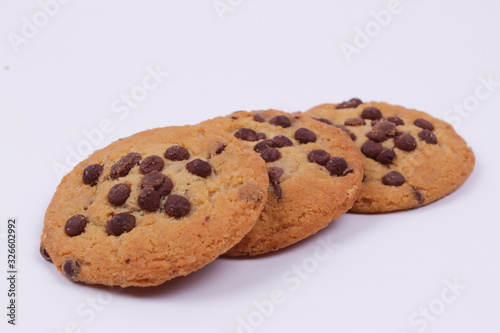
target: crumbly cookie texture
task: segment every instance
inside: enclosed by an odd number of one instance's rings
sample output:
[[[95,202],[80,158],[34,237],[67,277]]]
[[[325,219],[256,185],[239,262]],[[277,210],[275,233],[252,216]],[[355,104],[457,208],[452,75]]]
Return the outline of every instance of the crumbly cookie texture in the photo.
[[[361,192],[350,212],[363,213],[379,213],[417,208],[439,199],[456,190],[467,178],[473,170],[475,160],[473,152],[449,124],[423,112],[385,103],[368,102],[364,103],[358,99],[354,98],[339,104],[325,104],[314,107],[305,113],[319,121],[340,128],[349,134],[363,154],[365,175]]]
[[[158,128],[142,132],[117,141],[93,154],[63,178],[46,212],[40,250],[43,257],[52,261],[58,270],[71,280],[92,284],[127,287],[132,286],[153,286],[178,276],[186,275],[204,266],[239,242],[254,225],[267,199],[268,177],[265,162],[237,139],[224,133],[196,126]]]
[[[275,110],[236,112],[228,116],[216,118],[205,122],[199,125],[225,131],[247,144],[267,163],[270,184],[268,200],[254,228],[244,237],[242,241],[225,254],[229,256],[257,255],[280,249],[295,243],[315,233],[343,214],[351,207],[360,191],[363,171],[361,155],[349,136],[337,128],[323,124],[301,114],[289,114]]]

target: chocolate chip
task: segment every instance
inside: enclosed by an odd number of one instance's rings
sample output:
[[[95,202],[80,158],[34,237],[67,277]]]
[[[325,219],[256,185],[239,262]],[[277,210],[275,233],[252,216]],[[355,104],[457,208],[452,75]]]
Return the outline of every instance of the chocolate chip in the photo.
[[[430,130],[426,129],[423,129],[422,131],[418,133],[418,137],[426,142],[426,143],[431,144],[437,144],[438,142],[436,135]]]
[[[324,150],[319,149],[317,150],[313,150],[308,154],[307,158],[309,162],[317,163],[317,164],[321,165],[325,165],[328,161],[330,158],[330,154]]]
[[[212,173],[212,169],[209,163],[200,159],[196,159],[192,161],[188,163],[187,162],[186,168],[187,166],[188,171],[195,175],[205,178],[211,175]]]
[[[164,196],[170,194],[173,188],[173,183],[171,179],[160,172],[154,171],[142,177],[141,184],[141,189],[148,187],[153,188],[160,196]]]
[[[366,141],[361,147],[361,152],[366,156],[370,158],[375,159],[382,152],[383,148],[382,144],[378,142],[370,141]]]
[[[150,212],[158,210],[160,205],[160,201],[161,199],[160,194],[151,187],[144,187],[146,188],[142,189],[138,197],[138,206],[142,209],[146,211],[150,211]]]
[[[180,161],[189,159],[190,155],[189,151],[185,148],[181,146],[175,145],[166,150],[164,154],[165,158],[166,158],[173,161]]]
[[[364,108],[361,114],[361,118],[366,119],[375,120],[380,119],[382,118],[382,114],[380,110],[378,108],[374,107],[368,107]]]
[[[338,176],[342,176],[344,172],[347,168],[347,163],[343,157],[332,157],[326,164],[325,166],[328,171],[333,175]]]
[[[78,214],[73,216],[68,219],[65,225],[65,231],[67,235],[72,237],[75,236],[79,235],[84,232],[85,228],[87,224],[87,220],[86,217],[80,214]]]
[[[231,116],[231,119],[236,120],[239,118],[236,116]]]
[[[349,118],[345,120],[344,125],[349,126],[358,126],[365,125],[365,121],[363,119],[359,118]]]
[[[265,122],[265,117],[261,114],[257,113],[253,115],[254,122],[255,121],[260,123]]]
[[[386,164],[391,164],[395,157],[396,156],[394,150],[390,148],[386,148],[381,151],[376,158],[376,161],[382,164],[388,165]]]
[[[404,125],[404,121],[400,118],[396,116],[390,116],[386,118],[386,120],[396,125],[396,126],[399,125]]]
[[[254,149],[255,152],[260,152],[265,149],[268,148],[273,147],[274,143],[273,140],[265,140],[256,144],[253,149]]]
[[[367,132],[366,137],[375,142],[382,142],[387,140],[387,135],[385,134],[381,131],[376,130],[372,130],[372,131]]]
[[[424,196],[419,189],[412,187],[412,192],[414,197],[417,201],[419,206],[422,205],[425,199]]]
[[[400,186],[404,184],[406,180],[404,176],[400,173],[396,171],[391,171],[382,177],[382,182],[384,185],[393,186]]]
[[[279,115],[274,117],[268,122],[271,124],[276,126],[280,126],[284,128],[287,128],[291,126],[291,122],[289,118],[285,116],[281,115]]]
[[[221,154],[225,149],[226,148],[226,144],[222,143],[221,142],[215,152],[216,156],[217,155]]]
[[[379,120],[371,120],[371,125],[372,127],[376,125],[381,121]]]
[[[164,204],[164,208],[167,215],[178,218],[182,217],[188,214],[191,209],[191,205],[188,199],[182,196],[178,195],[170,195],[167,199]]]
[[[394,139],[395,146],[400,149],[407,152],[415,150],[417,146],[417,143],[415,139],[411,134],[407,133],[403,133],[403,134],[396,136]]]
[[[136,219],[134,215],[127,213],[119,213],[111,218],[108,222],[106,226],[106,230],[109,235],[118,236],[126,232],[130,231],[134,228],[136,223]]]
[[[282,168],[276,167],[270,167],[268,170],[269,179],[273,181],[277,181],[283,175],[284,171]]]
[[[249,128],[240,128],[235,132],[234,136],[239,139],[249,141],[257,141],[255,137],[256,133],[255,131]]]
[[[316,142],[317,137],[316,137],[315,133],[308,129],[304,128],[300,128],[294,133],[294,138],[298,141],[303,144],[314,142]]]
[[[113,179],[126,176],[134,166],[138,165],[143,156],[136,152],[132,152],[123,157],[114,164],[111,168],[111,172],[110,177]]]
[[[84,184],[91,185],[95,185],[97,182],[103,170],[103,166],[99,164],[94,164],[87,166],[84,170],[82,176],[82,180]]]
[[[361,104],[362,104],[362,101],[360,99],[356,98],[353,98],[348,101],[345,101],[341,103],[336,106],[336,109],[355,108]]]
[[[66,260],[65,260],[61,267],[63,272],[66,277],[72,280],[75,280],[80,270],[80,266],[79,262],[73,259],[68,259]]]
[[[259,132],[254,136],[255,140],[253,141],[256,141],[266,139],[266,137],[265,133]]]
[[[50,262],[52,262],[52,261],[49,254],[48,253],[45,248],[41,244],[39,250],[41,256],[46,260]]]
[[[289,146],[293,146],[293,142],[287,137],[282,135],[278,135],[271,139],[272,145],[269,147],[280,148]]]
[[[129,185],[121,183],[122,184],[117,184],[112,187],[109,191],[107,197],[108,201],[112,204],[118,206],[123,204],[128,198],[131,192],[131,189]]]
[[[332,122],[324,118],[312,118],[320,122],[330,125],[335,125]]]
[[[432,123],[422,118],[419,118],[414,121],[414,125],[424,129],[431,130],[431,131],[434,130],[434,127]]]
[[[373,130],[380,131],[385,134],[391,136],[395,135],[396,131],[396,125],[388,121],[379,121],[373,128]]]
[[[277,149],[273,148],[264,148],[260,153],[261,158],[263,158],[266,163],[273,162],[280,159],[281,158],[281,154]]]
[[[151,172],[152,171],[161,171],[164,167],[164,162],[162,158],[160,156],[156,155],[152,155],[147,157],[141,162],[140,166],[140,170],[142,174],[147,174]]]

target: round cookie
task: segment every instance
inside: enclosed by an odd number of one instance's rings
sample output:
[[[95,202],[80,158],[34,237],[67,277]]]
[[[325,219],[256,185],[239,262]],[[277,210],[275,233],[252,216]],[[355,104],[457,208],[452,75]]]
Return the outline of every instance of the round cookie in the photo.
[[[178,276],[186,275],[204,266],[239,242],[254,225],[267,199],[268,177],[265,162],[238,140],[224,133],[193,126],[159,128],[142,132],[117,141],[93,154],[63,178],[46,212],[40,251],[43,257],[53,262],[58,270],[71,280],[92,284],[127,287],[132,286],[153,286]]]
[[[237,112],[225,117],[221,117],[203,122],[201,126],[224,130],[254,149],[256,157],[260,155],[267,164],[270,184],[268,200],[254,228],[244,237],[242,241],[225,254],[229,256],[257,255],[280,249],[295,243],[319,231],[348,210],[354,202],[360,190],[362,178],[362,159],[359,152],[348,135],[333,127],[323,124],[303,115],[293,115],[274,110],[267,111]]]
[[[430,203],[456,190],[467,178],[474,168],[474,154],[463,139],[455,132],[451,125],[422,112],[384,103],[363,103],[358,99],[354,98],[339,104],[324,104],[315,107],[304,113],[320,121],[331,124],[349,133],[363,154],[365,175],[361,192],[350,212],[363,213],[379,213],[416,208]]]

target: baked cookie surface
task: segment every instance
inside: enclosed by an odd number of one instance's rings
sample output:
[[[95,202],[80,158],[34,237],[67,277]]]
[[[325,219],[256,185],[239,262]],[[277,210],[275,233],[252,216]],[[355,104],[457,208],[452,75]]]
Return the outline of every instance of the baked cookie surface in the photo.
[[[474,167],[474,154],[463,139],[456,133],[452,126],[423,112],[385,103],[362,103],[358,98],[338,104],[323,104],[310,109],[305,114],[325,123],[329,123],[349,133],[363,155],[365,175],[361,192],[350,212],[365,213],[379,213],[416,208],[430,203],[454,191],[467,179]]]
[[[255,155],[266,161],[270,180],[268,200],[254,228],[244,237],[242,241],[225,254],[229,256],[257,255],[280,249],[295,243],[319,231],[348,210],[354,202],[360,190],[363,172],[361,155],[347,134],[333,127],[323,124],[303,115],[295,115],[273,110],[240,112],[206,121],[199,125],[227,132],[253,148]]]
[[[239,242],[254,225],[267,199],[268,177],[265,162],[238,140],[226,134],[195,126],[183,126],[152,129],[121,139],[94,153],[63,178],[47,210],[41,242],[41,254],[53,262],[58,270],[71,280],[92,284],[116,286],[153,286],[178,276],[186,275],[204,266]]]

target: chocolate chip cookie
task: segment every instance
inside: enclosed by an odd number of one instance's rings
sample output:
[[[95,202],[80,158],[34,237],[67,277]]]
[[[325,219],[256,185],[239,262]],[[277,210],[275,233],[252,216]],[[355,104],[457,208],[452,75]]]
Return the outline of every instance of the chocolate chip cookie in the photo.
[[[341,129],[349,134],[363,154],[365,175],[361,192],[351,211],[361,213],[379,213],[416,208],[430,203],[456,190],[467,178],[474,168],[474,154],[463,139],[455,132],[451,125],[422,112],[384,103],[364,103],[356,98],[339,104],[324,104],[313,108],[305,113],[319,121]]]
[[[254,225],[266,201],[269,181],[265,162],[239,140],[226,134],[199,127],[186,126],[161,128],[145,131],[117,141],[93,154],[63,178],[46,212],[40,251],[43,257],[52,262],[70,280],[93,284],[116,286],[153,286],[175,277],[185,275],[204,266],[239,242]]]
[[[362,178],[362,159],[358,150],[348,135],[336,128],[323,124],[303,115],[293,115],[274,110],[267,111],[237,112],[225,117],[214,118],[199,125],[225,131],[253,149],[256,155],[266,162],[270,182],[268,199],[256,225],[243,239],[240,243],[227,252],[228,256],[257,255],[280,249],[295,243],[315,233],[343,214],[352,206],[360,190]]]

